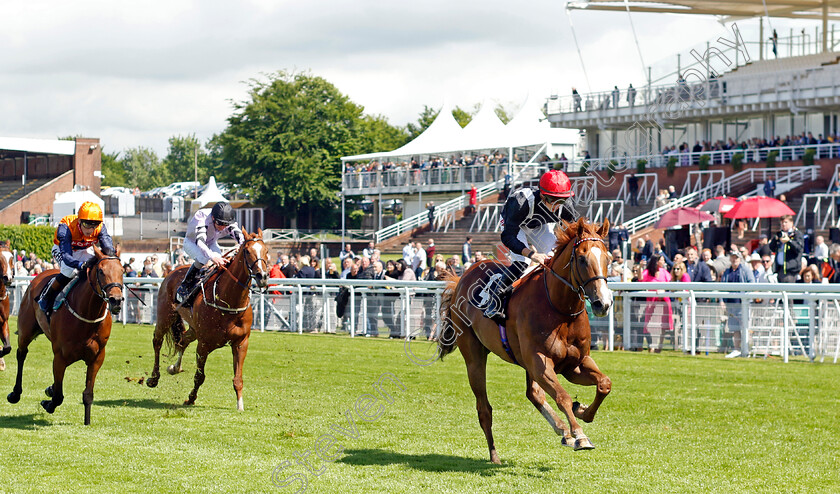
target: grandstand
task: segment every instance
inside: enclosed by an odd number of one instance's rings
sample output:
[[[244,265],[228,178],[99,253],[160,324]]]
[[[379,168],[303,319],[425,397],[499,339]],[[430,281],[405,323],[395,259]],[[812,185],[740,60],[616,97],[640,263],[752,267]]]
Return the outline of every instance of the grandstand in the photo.
[[[0,223],[5,224],[29,223],[29,215],[52,213],[52,206],[56,193],[66,192],[80,187],[98,194],[100,190],[101,164],[101,147],[97,138],[77,138],[73,140],[54,140],[0,137]]]

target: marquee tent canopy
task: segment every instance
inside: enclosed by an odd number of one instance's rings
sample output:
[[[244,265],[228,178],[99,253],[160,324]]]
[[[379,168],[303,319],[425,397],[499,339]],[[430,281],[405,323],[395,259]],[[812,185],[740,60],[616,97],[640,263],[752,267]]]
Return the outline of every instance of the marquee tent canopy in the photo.
[[[573,135],[577,131],[566,129],[552,129],[540,109],[539,102],[533,101],[529,98],[508,125],[503,124],[495,113],[494,108],[489,102],[485,102],[479,111],[467,126],[462,129],[454,118],[450,106],[445,103],[435,120],[425,131],[412,141],[393,151],[372,153],[341,157],[343,161],[366,161],[376,159],[453,153],[469,151],[505,149],[537,145],[548,143],[569,144],[575,142]]]

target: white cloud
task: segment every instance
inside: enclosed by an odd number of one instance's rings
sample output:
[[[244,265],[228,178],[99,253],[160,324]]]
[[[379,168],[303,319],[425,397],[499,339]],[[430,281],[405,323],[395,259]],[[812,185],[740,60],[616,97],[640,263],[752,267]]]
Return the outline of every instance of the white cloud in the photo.
[[[107,150],[146,145],[165,155],[167,138],[176,134],[196,133],[202,140],[223,129],[231,110],[230,101],[246,97],[246,86],[240,82],[278,69],[309,70],[326,78],[369,112],[382,114],[398,125],[415,119],[423,105],[438,106],[444,99],[466,108],[483,100],[519,103],[528,93],[540,97],[569,94],[571,87],[587,88],[562,2],[543,0],[521,3],[486,0],[403,2],[314,0],[309,2],[265,0],[235,1],[148,0],[129,3],[100,0],[68,2],[38,0],[0,5],[0,18],[11,19],[0,32],[3,69],[0,81],[0,135],[42,137],[82,134],[101,138]],[[576,12],[572,16],[593,91],[643,83],[643,72],[626,13]],[[633,14],[645,63],[652,64],[689,46],[714,40],[727,32],[712,19]]]

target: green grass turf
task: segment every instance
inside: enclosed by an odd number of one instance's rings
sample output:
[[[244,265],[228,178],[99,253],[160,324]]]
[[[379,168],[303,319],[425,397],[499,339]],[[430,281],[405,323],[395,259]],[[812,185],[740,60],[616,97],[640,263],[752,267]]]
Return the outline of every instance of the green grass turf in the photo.
[[[194,407],[181,406],[192,385],[194,344],[185,359],[186,372],[174,377],[164,373],[156,390],[137,383],[151,370],[151,326],[116,325],[108,349],[108,355],[97,381],[91,427],[82,426],[83,365],[76,363],[67,371],[64,404],[51,416],[39,408],[44,389],[51,381],[49,342],[42,336],[31,347],[24,378],[24,393],[19,404],[0,403],[3,449],[0,455],[0,492],[293,492],[302,485],[296,481],[281,490],[270,482],[275,467],[315,447],[317,439],[341,425],[350,428],[343,412],[374,391],[372,385],[385,371],[397,375],[406,391],[390,389],[395,403],[384,402],[380,418],[363,422],[353,410],[357,438],[335,434],[344,450],[333,463],[313,462],[322,471],[318,477],[295,465],[279,472],[279,480],[299,472],[308,479],[307,493],[351,492],[598,492],[700,492],[840,492],[839,365],[687,356],[679,354],[595,353],[596,362],[613,379],[613,390],[593,423],[583,427],[598,449],[578,453],[566,448],[524,396],[524,370],[490,356],[488,368],[488,393],[494,409],[495,439],[503,465],[490,465],[460,353],[427,367],[416,366],[404,355],[403,342],[329,335],[253,334],[245,369],[245,412],[235,411],[230,349],[219,349],[209,357],[206,380]],[[3,396],[12,389],[16,366],[14,355],[0,378]],[[595,390],[566,384],[566,389],[588,402]]]

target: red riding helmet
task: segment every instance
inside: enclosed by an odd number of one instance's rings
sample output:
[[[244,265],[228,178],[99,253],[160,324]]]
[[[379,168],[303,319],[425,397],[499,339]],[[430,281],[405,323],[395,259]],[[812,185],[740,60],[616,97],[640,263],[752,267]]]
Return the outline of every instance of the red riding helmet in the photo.
[[[571,197],[575,194],[571,189],[571,183],[565,172],[558,170],[550,170],[543,175],[540,180],[539,185],[540,192],[545,195],[553,197],[560,197],[567,198]]]

